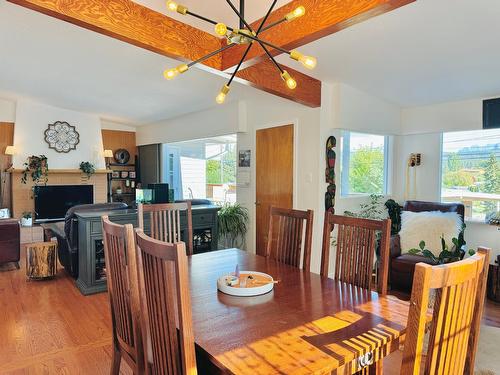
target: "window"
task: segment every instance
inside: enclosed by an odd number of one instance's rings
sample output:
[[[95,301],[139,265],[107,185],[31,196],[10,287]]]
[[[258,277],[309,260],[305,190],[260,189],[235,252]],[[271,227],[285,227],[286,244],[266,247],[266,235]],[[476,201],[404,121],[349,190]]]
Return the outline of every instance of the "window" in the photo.
[[[342,195],[371,194],[386,194],[387,190],[388,150],[388,137],[384,136],[351,132],[345,131],[343,134],[342,157]]]
[[[166,158],[164,174],[174,192],[175,199],[208,199],[218,204],[222,204],[228,202],[232,203],[236,202],[236,163],[237,135],[231,135],[166,144],[164,156]]]
[[[442,175],[441,192],[442,202],[463,202],[466,208],[466,217],[481,220],[485,220],[488,216],[498,212],[500,208],[500,128],[491,130],[484,130],[447,133],[443,133],[442,158]]]

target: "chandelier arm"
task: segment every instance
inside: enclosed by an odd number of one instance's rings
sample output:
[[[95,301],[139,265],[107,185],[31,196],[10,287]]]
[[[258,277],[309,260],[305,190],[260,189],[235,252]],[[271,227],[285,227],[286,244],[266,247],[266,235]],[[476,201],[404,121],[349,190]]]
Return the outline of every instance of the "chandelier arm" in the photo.
[[[238,10],[233,4],[231,1],[232,0],[225,0],[232,9],[236,15],[237,15],[241,22],[245,23],[244,24],[248,29],[248,30],[252,31],[252,29],[251,27],[242,16]]]
[[[264,25],[266,23],[269,16],[273,10],[277,2],[277,0],[274,0],[265,16],[262,21],[256,33],[256,35],[259,35],[260,31],[261,32]]]
[[[237,44],[234,43],[232,43],[225,46],[206,55],[198,59],[187,64],[188,67],[192,67],[194,65],[202,62],[209,58],[210,58],[225,50],[233,47]]]
[[[192,12],[188,10],[186,13],[187,14],[202,20],[212,24],[217,26],[218,22],[205,17],[198,14]],[[228,30],[233,31],[234,29],[228,26],[226,26]]]
[[[241,66],[246,57],[253,45],[253,43],[250,43],[247,48],[241,59],[236,68],[232,74],[228,82],[227,86],[230,86],[234,78]]]
[[[241,33],[240,35],[244,35],[243,36],[258,42],[261,43],[262,43],[272,48],[280,51],[289,55],[290,53],[291,52],[281,47],[275,45],[271,43],[259,38],[252,35],[249,35]]]
[[[262,28],[261,33],[268,30],[269,29],[274,27],[286,21],[286,18],[283,18]]]
[[[258,41],[258,42],[262,48],[263,48],[267,55],[277,68],[280,72],[281,73],[285,72],[284,71],[271,54],[265,45],[259,40]]]

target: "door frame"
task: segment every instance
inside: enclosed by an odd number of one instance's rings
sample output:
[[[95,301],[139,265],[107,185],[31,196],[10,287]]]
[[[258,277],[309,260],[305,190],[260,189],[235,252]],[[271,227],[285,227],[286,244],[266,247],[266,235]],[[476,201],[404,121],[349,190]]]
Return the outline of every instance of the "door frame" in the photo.
[[[299,122],[298,118],[294,118],[291,120],[283,120],[266,123],[255,127],[253,133],[253,140],[252,138],[254,153],[253,161],[251,171],[254,181],[254,187],[252,192],[253,204],[252,211],[253,209],[252,226],[252,245],[253,253],[256,253],[257,218],[256,211],[256,195],[257,183],[256,179],[257,175],[257,167],[256,163],[257,155],[256,153],[257,149],[257,131],[289,125],[292,125],[293,131],[293,165],[292,176],[293,180],[292,187],[293,185],[292,198],[292,208],[296,208],[297,204],[297,191],[298,183],[297,179],[298,175],[298,128]]]

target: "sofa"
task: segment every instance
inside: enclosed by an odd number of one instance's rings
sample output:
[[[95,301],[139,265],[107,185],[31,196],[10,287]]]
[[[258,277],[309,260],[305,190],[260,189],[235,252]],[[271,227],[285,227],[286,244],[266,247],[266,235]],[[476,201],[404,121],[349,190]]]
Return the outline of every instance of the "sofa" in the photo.
[[[20,225],[18,220],[14,219],[0,219],[0,264],[8,263],[13,262],[16,266],[19,270],[20,252]]]
[[[391,237],[390,248],[390,258],[389,265],[391,290],[397,290],[408,293],[411,293],[415,265],[421,262],[433,265],[432,260],[422,256],[407,254],[401,254],[400,235],[395,235]],[[457,212],[461,218],[463,223],[464,219],[465,208],[463,204],[459,203],[446,203],[417,201],[406,201],[403,207],[403,211],[422,212],[432,211],[451,212]]]
[[[56,237],[58,244],[58,255],[59,261],[70,275],[77,279],[78,275],[78,222],[76,216],[77,213],[86,212],[94,212],[127,209],[127,204],[121,202],[119,203],[112,203],[92,204],[78,205],[71,208],[66,212],[64,222],[56,223],[50,225],[51,234]]]

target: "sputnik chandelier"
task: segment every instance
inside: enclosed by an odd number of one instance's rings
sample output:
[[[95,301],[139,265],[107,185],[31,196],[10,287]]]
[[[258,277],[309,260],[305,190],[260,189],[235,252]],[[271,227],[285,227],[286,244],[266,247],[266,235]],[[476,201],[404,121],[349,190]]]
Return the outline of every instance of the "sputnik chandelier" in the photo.
[[[206,60],[224,51],[237,45],[248,45],[239,62],[232,74],[227,84],[222,87],[216,98],[216,103],[223,104],[230,90],[230,86],[235,76],[239,70],[254,43],[257,42],[262,48],[278,70],[282,79],[288,88],[292,90],[297,87],[297,83],[293,77],[277,63],[275,59],[269,51],[268,47],[275,49],[283,53],[288,54],[290,58],[299,62],[306,68],[314,69],[318,61],[313,57],[304,55],[296,50],[289,51],[260,38],[259,35],[263,32],[272,28],[284,22],[290,22],[304,15],[306,10],[302,5],[291,12],[285,15],[282,19],[266,25],[267,20],[276,5],[277,0],[273,0],[272,4],[267,13],[261,22],[257,30],[255,30],[249,25],[244,16],[245,10],[244,0],[240,0],[240,9],[238,10],[230,0],[225,0],[240,20],[239,28],[233,28],[192,12],[186,7],[172,0],[168,0],[167,5],[168,9],[183,15],[189,15],[214,25],[214,30],[216,34],[227,39],[227,45],[200,58],[187,64],[182,64],[174,68],[164,71],[164,77],[168,80],[174,79],[178,75],[186,72],[193,66]]]

